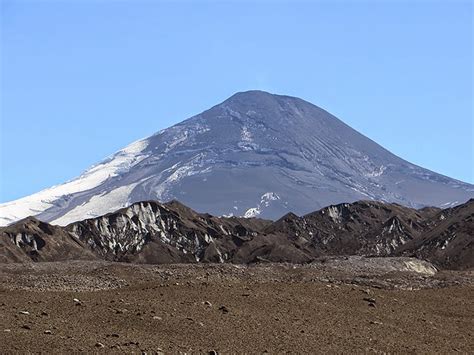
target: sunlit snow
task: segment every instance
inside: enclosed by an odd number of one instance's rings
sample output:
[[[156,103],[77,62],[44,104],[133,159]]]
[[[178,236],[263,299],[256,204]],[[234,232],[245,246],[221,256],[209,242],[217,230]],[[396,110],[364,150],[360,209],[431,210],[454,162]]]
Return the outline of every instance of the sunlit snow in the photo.
[[[148,144],[148,140],[140,140],[133,143],[96,165],[87,170],[77,178],[66,183],[49,188],[32,195],[10,202],[0,204],[0,226],[5,226],[15,221],[29,216],[38,214],[57,204],[59,199],[63,198],[67,201],[67,196],[71,194],[88,190],[97,187],[108,179],[129,170],[132,167],[148,156],[140,153],[144,151]]]

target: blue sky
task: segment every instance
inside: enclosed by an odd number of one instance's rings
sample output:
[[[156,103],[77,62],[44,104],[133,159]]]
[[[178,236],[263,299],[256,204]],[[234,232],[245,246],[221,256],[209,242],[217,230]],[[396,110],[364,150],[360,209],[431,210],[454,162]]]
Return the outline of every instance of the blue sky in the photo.
[[[40,1],[1,0],[1,148],[0,202],[12,200],[73,178],[91,165],[133,141],[151,134],[211,107],[239,91],[257,89],[301,97],[327,110],[394,153],[416,164],[467,182],[474,183],[473,138],[473,8],[471,2],[449,1],[305,1],[207,1],[116,1],[98,0]]]

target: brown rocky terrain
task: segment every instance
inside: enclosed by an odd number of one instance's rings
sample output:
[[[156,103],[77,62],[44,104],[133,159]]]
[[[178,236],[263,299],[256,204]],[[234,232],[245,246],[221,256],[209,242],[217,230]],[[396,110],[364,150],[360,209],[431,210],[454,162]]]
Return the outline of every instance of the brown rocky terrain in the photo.
[[[146,265],[89,261],[13,264],[0,264],[0,341],[2,353],[54,352],[59,353],[83,352],[112,353],[237,353],[341,353],[470,353],[474,352],[473,334],[474,320],[473,273],[464,271],[437,271],[428,263],[406,258],[327,257],[306,265],[276,264],[261,264],[249,266],[224,264]]]

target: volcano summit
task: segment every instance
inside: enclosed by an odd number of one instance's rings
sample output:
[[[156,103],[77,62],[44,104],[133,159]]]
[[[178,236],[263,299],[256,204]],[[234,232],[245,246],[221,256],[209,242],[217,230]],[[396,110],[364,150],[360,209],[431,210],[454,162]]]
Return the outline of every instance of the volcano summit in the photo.
[[[7,225],[28,216],[34,216],[43,221],[61,225],[105,214],[139,201],[148,200],[166,201],[176,199],[196,210],[215,214],[276,219],[289,212],[303,214],[331,204],[370,199],[396,203],[411,207],[435,206],[448,207],[462,203],[474,196],[474,186],[436,173],[407,162],[351,128],[325,110],[298,98],[271,94],[260,91],[249,91],[235,94],[225,101],[204,112],[142,140],[133,143],[85,172],[76,179],[21,199],[0,205],[0,225]]]

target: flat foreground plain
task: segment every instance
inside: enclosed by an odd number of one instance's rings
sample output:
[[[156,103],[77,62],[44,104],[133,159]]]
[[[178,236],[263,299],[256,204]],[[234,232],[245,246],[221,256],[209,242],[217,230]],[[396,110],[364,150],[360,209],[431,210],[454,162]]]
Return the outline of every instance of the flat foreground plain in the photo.
[[[398,271],[393,267],[395,259],[333,258],[307,265],[267,264],[248,266],[215,264],[201,265],[139,265],[97,262],[35,263],[27,264],[0,264],[0,343],[2,353],[21,352],[65,353],[75,351],[91,352],[158,353],[275,353],[370,352],[474,353],[474,272],[439,272],[434,275]]]

